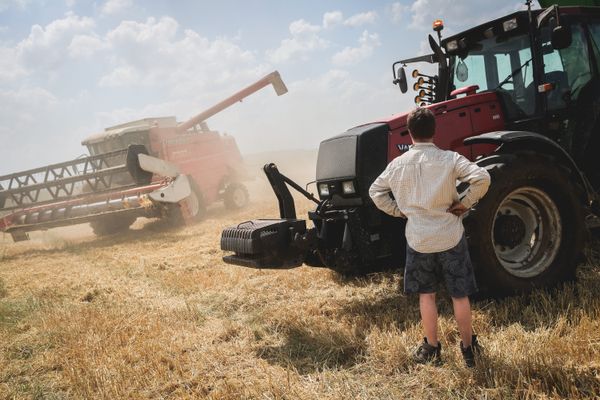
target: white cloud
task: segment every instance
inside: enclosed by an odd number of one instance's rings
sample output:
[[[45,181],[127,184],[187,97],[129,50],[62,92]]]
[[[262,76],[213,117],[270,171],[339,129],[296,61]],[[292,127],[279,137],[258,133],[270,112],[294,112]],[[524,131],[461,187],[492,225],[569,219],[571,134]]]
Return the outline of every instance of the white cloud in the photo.
[[[338,25],[343,22],[343,13],[340,11],[334,11],[330,12],[326,12],[323,16],[323,27],[327,29],[332,28]]]
[[[72,40],[77,34],[89,32],[94,28],[95,24],[91,18],[85,17],[81,17],[69,12],[64,18],[56,20],[43,27],[36,25],[32,26],[29,36],[17,45],[16,50],[19,60],[26,69],[33,70],[37,69],[41,70],[50,71],[54,69],[63,63]]]
[[[300,35],[308,35],[319,32],[321,30],[321,26],[313,25],[302,19],[293,22],[290,24],[289,29],[290,33],[295,36]]]
[[[359,39],[359,47],[347,47],[332,56],[332,62],[336,65],[352,65],[366,59],[372,55],[374,48],[375,48],[381,45],[378,34],[376,33],[371,34],[365,30]]]
[[[242,49],[230,39],[219,38],[212,41],[191,30],[186,30],[181,34],[178,22],[169,16],[158,19],[150,18],[144,22],[124,21],[105,36],[103,46],[111,52],[111,72],[102,76],[99,82],[100,86],[115,87],[145,86],[155,88],[165,88],[171,93],[190,93],[191,89],[204,90],[211,85],[234,85],[248,76],[255,76],[267,70],[257,62],[254,53]],[[293,27],[300,32],[310,31],[309,27],[299,24]]]
[[[269,61],[276,63],[286,62],[294,58],[306,59],[308,54],[314,51],[324,49],[329,46],[329,42],[319,36],[319,32],[321,31],[321,27],[317,25],[313,25],[302,19],[291,23],[289,29],[291,37],[282,40],[280,46],[276,49],[267,50],[267,57]]]
[[[14,6],[20,9],[25,9],[30,2],[30,0],[0,0],[0,12],[1,12],[10,8]]]
[[[10,127],[4,123],[0,124],[0,140],[5,140],[9,135],[21,134],[27,132],[32,132],[25,128],[36,122],[38,118],[57,104],[57,98],[49,92],[44,89],[38,87],[32,88],[24,87],[16,90],[0,90],[0,104],[3,104],[0,108],[0,121],[11,121]]]
[[[395,23],[399,23],[402,19],[405,13],[411,9],[407,6],[399,2],[394,2],[389,8],[389,13],[393,22]]]
[[[410,7],[410,11],[412,15],[411,27],[430,30],[432,22],[442,16],[446,22],[450,32],[455,32],[487,21],[517,10],[523,8],[523,2],[512,0],[508,2],[504,2],[502,7],[498,7],[498,2],[495,0],[480,0],[476,2],[464,2],[453,0],[415,0]]]
[[[15,49],[6,47],[0,47],[0,82],[9,82],[26,75],[26,71],[24,69],[19,63],[16,55],[17,53]]]
[[[143,76],[136,71],[133,67],[129,66],[121,66],[115,68],[112,72],[102,77],[99,82],[99,86],[106,87],[116,87],[129,86],[143,84]]]
[[[133,0],[107,0],[101,8],[101,13],[104,15],[112,15],[120,13],[129,8],[133,5]]]
[[[78,16],[70,12],[65,17],[54,21],[45,26],[33,25],[29,36],[13,47],[0,47],[0,81],[8,81],[27,74],[54,74],[59,68],[73,60],[89,60],[100,52],[107,52],[95,65],[106,71],[98,80],[99,85],[108,87],[147,86],[168,87],[173,91],[182,90],[185,85],[219,84],[231,80],[236,83],[245,76],[253,76],[265,72],[266,68],[259,63],[251,51],[241,49],[235,42],[226,38],[219,38],[212,41],[191,30],[181,31],[178,22],[171,17],[149,18],[144,22],[122,21],[118,26],[101,36],[94,32],[95,24],[91,18]],[[321,28],[301,21],[297,21],[289,27],[295,38],[311,38]],[[242,68],[243,73],[234,72],[233,65],[237,71]],[[197,79],[210,76],[210,79]]]
[[[344,25],[352,27],[359,27],[366,24],[370,24],[374,23],[377,18],[377,12],[373,11],[366,12],[357,14],[350,17],[344,21]]]
[[[4,154],[0,174],[14,172],[18,170],[31,168],[50,163],[71,159],[83,152],[80,144],[80,138],[72,126],[74,119],[86,119],[89,123],[89,117],[79,111],[78,105],[65,98],[60,98],[46,89],[36,86],[30,86],[21,82],[21,87],[14,89],[0,89],[0,141],[6,149],[14,149]]]
[[[65,3],[68,8],[72,8],[76,3],[76,0],[65,0]]]
[[[68,47],[68,52],[71,57],[76,58],[90,58],[99,51],[107,48],[106,43],[99,37],[95,35],[75,35],[71,41]]]
[[[432,50],[428,40],[421,40],[419,44],[419,49],[417,55],[417,56],[431,54],[432,52]]]

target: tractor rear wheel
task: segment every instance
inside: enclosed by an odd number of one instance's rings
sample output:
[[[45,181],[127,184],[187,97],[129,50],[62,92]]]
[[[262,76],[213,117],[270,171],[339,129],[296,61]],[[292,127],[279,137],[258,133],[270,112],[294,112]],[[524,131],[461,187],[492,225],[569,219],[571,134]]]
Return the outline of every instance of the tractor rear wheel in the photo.
[[[525,292],[537,287],[552,286],[575,277],[575,271],[584,240],[584,227],[582,207],[577,194],[578,188],[569,181],[567,172],[545,157],[530,155],[510,155],[499,159],[496,164],[488,166],[492,181],[489,191],[465,220],[470,246],[478,280],[484,292],[495,295],[502,295]]]
[[[249,200],[249,196],[247,188],[243,184],[239,183],[232,183],[227,186],[223,195],[224,204],[226,208],[231,210],[235,210],[243,208],[248,204]]]
[[[107,215],[101,219],[94,220],[89,223],[92,228],[94,233],[98,236],[104,236],[122,232],[128,230],[130,226],[134,223],[137,218],[136,216],[126,215]]]

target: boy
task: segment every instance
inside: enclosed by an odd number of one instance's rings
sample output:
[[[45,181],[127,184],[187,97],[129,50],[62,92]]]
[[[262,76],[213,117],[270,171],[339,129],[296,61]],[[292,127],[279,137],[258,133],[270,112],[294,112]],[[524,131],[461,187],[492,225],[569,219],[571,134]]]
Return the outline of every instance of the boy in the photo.
[[[475,362],[474,355],[479,350],[476,336],[472,334],[471,315],[469,296],[477,291],[475,280],[464,232],[461,216],[485,194],[490,184],[490,177],[487,171],[455,152],[441,150],[433,142],[435,119],[432,112],[424,108],[417,108],[408,114],[408,130],[413,143],[409,151],[393,160],[371,186],[369,192],[371,198],[379,209],[395,217],[407,218],[406,230],[407,254],[404,275],[404,293],[419,293],[420,312],[425,335],[424,340],[414,355],[415,362],[441,364],[441,347],[437,335],[437,310],[435,296],[439,273],[435,270],[440,268],[453,303],[454,312],[461,338],[460,349],[467,366],[473,367]],[[460,201],[456,189],[456,180],[471,184],[465,195]]]

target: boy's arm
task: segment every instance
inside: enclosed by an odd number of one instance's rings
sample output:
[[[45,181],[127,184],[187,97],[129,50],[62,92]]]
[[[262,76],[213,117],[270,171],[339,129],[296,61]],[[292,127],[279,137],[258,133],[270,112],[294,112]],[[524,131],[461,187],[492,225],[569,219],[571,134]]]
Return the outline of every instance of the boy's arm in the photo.
[[[458,155],[455,165],[455,170],[458,181],[470,183],[470,185],[461,201],[461,202],[467,209],[470,208],[482,198],[488,190],[491,180],[489,173],[483,168],[472,162],[462,155]]]
[[[376,178],[369,190],[369,194],[377,208],[389,215],[396,217],[407,218],[400,210],[395,200],[390,196],[391,190],[388,177],[389,173],[388,169],[386,168],[383,173]]]

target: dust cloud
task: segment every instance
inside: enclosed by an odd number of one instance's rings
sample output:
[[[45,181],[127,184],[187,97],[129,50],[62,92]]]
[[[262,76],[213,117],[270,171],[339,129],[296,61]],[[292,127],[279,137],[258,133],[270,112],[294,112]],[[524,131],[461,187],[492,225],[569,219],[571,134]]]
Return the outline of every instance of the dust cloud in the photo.
[[[244,155],[244,160],[248,171],[254,178],[246,183],[250,195],[251,201],[276,201],[276,198],[266,177],[262,169],[265,164],[270,163],[275,163],[279,171],[297,183],[302,187],[306,187],[306,184],[315,180],[315,176],[317,157],[317,149],[311,150],[288,150],[256,153]],[[308,186],[308,191],[312,193],[316,192],[314,184]]]

